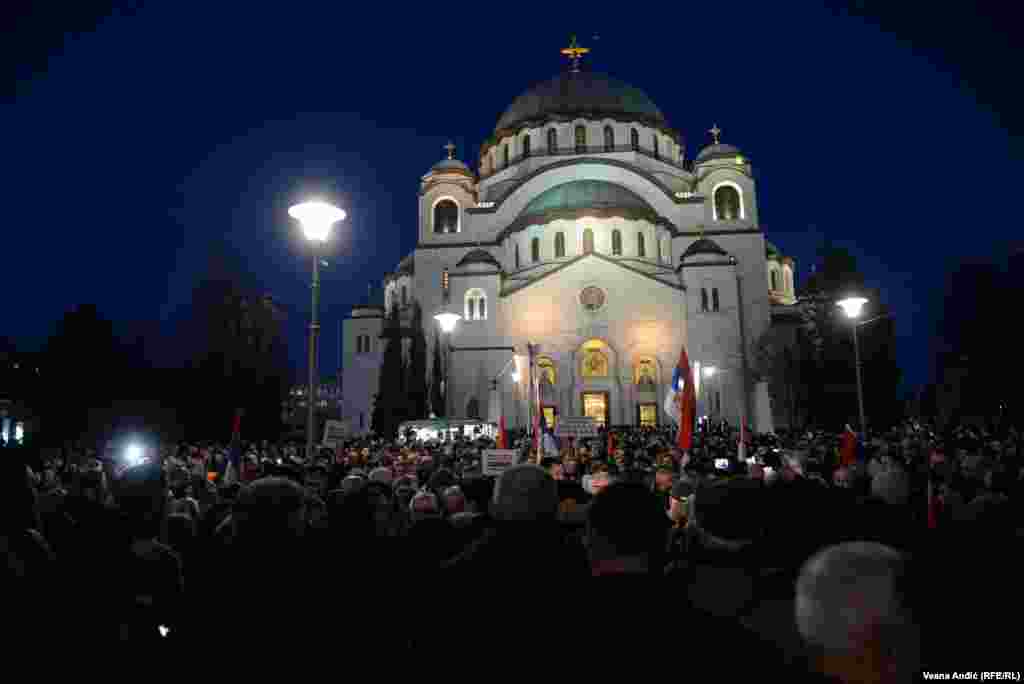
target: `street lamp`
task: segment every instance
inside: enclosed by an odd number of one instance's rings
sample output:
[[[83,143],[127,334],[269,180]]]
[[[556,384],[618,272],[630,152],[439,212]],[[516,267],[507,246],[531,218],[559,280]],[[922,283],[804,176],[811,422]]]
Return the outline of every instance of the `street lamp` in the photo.
[[[864,306],[868,300],[863,297],[853,295],[838,301],[837,305],[841,307],[848,318],[853,320],[852,332],[854,345],[857,391],[861,438],[866,439],[866,428],[859,350],[857,331],[859,324],[856,319],[860,317]]]
[[[328,203],[320,201],[310,201],[291,206],[288,211],[289,215],[300,223],[304,234],[313,247],[312,302],[312,307],[309,340],[309,367],[307,409],[307,458],[312,458],[313,452],[315,426],[316,378],[316,346],[319,329],[318,314],[320,280],[319,275],[320,257],[319,250],[328,241],[333,224],[344,219],[347,215],[343,210]]]
[[[458,313],[456,313],[442,309],[439,313],[435,314],[434,319],[438,322],[445,337],[446,343],[444,347],[445,354],[444,357],[444,394],[446,421],[450,420],[451,416],[449,396],[450,394],[450,360],[451,346],[450,337],[461,317]]]

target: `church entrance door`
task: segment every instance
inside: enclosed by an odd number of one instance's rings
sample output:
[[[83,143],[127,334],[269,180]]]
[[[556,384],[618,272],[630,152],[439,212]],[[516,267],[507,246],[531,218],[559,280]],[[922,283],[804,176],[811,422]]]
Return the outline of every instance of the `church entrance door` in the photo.
[[[609,392],[605,391],[599,392],[583,392],[581,398],[581,403],[583,407],[583,416],[592,418],[601,425],[609,426]]]

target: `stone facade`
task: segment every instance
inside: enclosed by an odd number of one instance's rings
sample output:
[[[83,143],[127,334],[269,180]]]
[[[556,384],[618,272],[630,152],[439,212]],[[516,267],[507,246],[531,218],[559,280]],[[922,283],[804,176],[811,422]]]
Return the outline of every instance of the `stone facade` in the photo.
[[[503,414],[509,427],[528,425],[528,344],[538,344],[546,367],[553,369],[555,382],[542,386],[542,403],[563,416],[584,415],[583,394],[604,396],[611,424],[636,424],[642,404],[649,415],[655,404],[658,422],[668,421],[662,404],[682,345],[700,371],[698,414],[724,418],[735,425],[743,414],[759,429],[772,429],[770,403],[763,387],[755,388],[748,376],[754,344],[771,324],[771,302],[790,303],[793,299],[792,260],[770,251],[758,221],[756,186],[750,161],[741,156],[686,163],[680,140],[643,126],[616,121],[578,119],[528,127],[488,144],[480,161],[481,180],[456,160],[443,160],[420,180],[418,246],[385,280],[385,302],[406,309],[414,299],[423,307],[429,361],[436,341],[433,314],[443,309],[463,316],[452,336],[450,406],[454,417],[465,417],[470,406],[481,406],[481,416],[495,421]],[[361,307],[345,323],[344,387],[346,416],[357,433],[371,412],[384,340],[374,339],[369,352],[356,336],[381,334],[383,310]],[[584,181],[602,197],[624,197],[623,206],[607,200],[600,206],[547,207],[543,216],[528,212],[531,202],[546,190]],[[719,216],[714,195],[724,186],[737,192],[740,205],[734,216]],[[459,214],[453,230],[435,231],[438,202],[454,202]],[[576,125],[587,125],[587,149],[575,151],[572,137]],[[703,237],[719,248],[715,253],[688,254],[687,250]],[[547,129],[556,129],[559,153],[546,155]],[[615,148],[601,152],[604,126],[613,127]],[[639,131],[640,150],[623,150],[634,127]],[[530,155],[522,156],[521,140],[530,134]],[[650,153],[654,136],[660,135],[657,158]],[[507,164],[502,147],[511,146]]]

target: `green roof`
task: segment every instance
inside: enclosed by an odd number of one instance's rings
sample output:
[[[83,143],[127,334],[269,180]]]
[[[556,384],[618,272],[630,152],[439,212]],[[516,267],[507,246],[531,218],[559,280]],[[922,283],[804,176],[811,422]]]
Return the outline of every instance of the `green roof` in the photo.
[[[523,211],[521,215],[541,214],[553,210],[605,208],[633,208],[654,211],[646,201],[629,189],[613,183],[595,180],[576,180],[556,186],[545,191],[533,199]]]

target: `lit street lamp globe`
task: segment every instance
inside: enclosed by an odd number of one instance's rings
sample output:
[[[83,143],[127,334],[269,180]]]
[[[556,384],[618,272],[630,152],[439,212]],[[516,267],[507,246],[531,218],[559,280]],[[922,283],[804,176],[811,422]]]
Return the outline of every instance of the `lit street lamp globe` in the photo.
[[[837,305],[842,308],[847,317],[851,318],[855,318],[859,317],[862,311],[863,307],[868,301],[866,298],[858,296],[849,296],[837,302]]]
[[[305,236],[309,241],[322,243],[327,241],[330,235],[331,226],[335,223],[344,219],[347,215],[343,210],[329,203],[318,201],[310,201],[291,206],[288,211],[289,215],[300,222]]]
[[[447,334],[453,332],[457,323],[461,318],[460,314],[449,312],[442,312],[435,315],[434,317],[439,323],[443,332]]]

